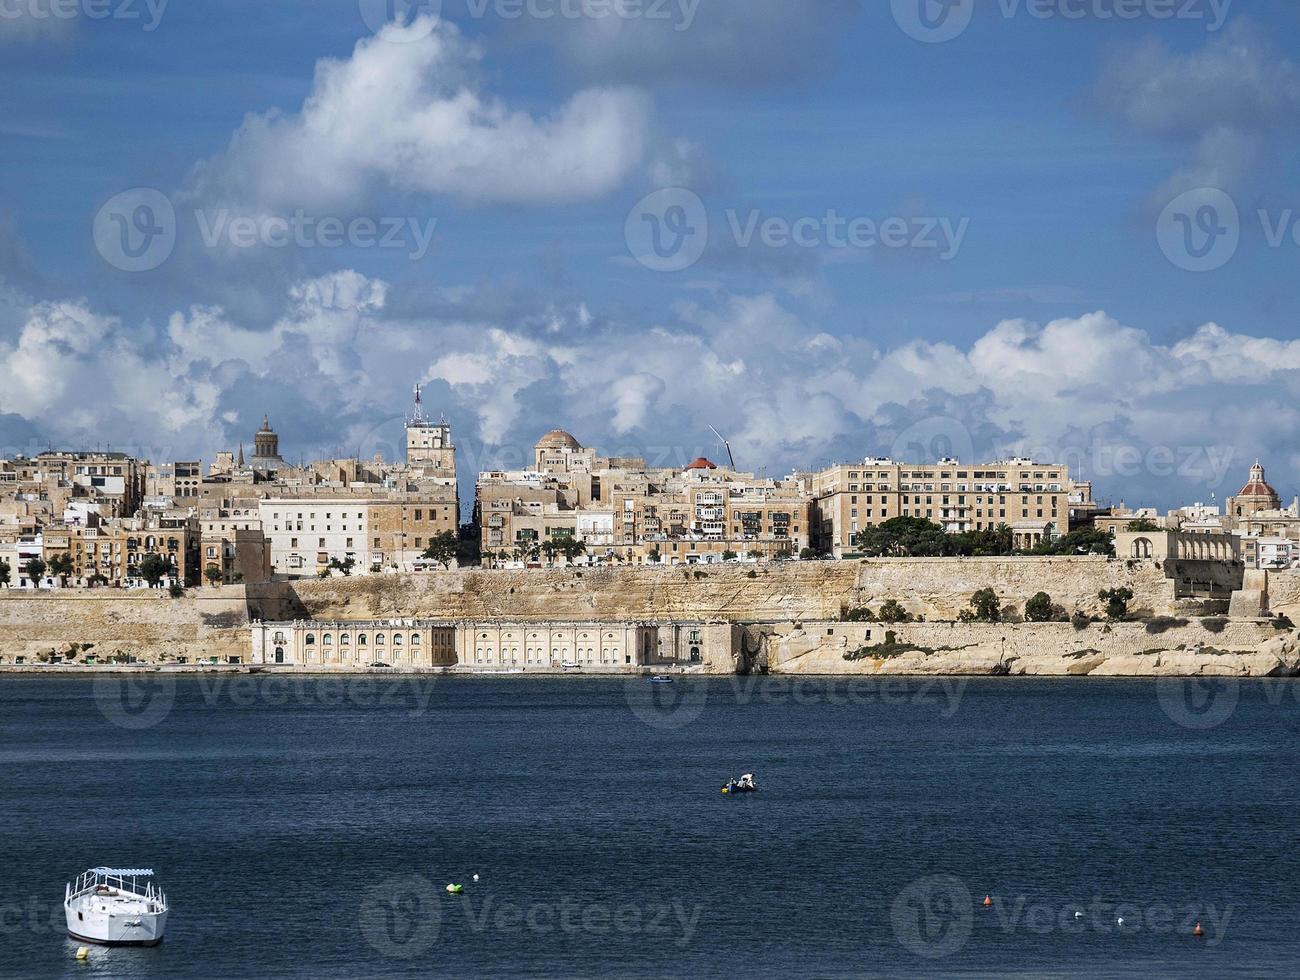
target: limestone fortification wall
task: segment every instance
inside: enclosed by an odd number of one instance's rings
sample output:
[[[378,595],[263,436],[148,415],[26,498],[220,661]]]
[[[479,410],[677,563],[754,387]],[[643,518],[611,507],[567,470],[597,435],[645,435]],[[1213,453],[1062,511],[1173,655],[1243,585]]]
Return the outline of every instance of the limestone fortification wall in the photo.
[[[140,590],[57,590],[45,592],[0,591],[0,658],[12,665],[16,656],[26,655],[30,661],[42,653],[62,653],[72,644],[94,644],[89,652],[102,662],[119,653],[148,660],[174,656],[203,657],[245,654],[249,645],[245,598],[241,588],[194,590],[175,600],[164,592]]]
[[[262,619],[358,619],[403,616],[457,620],[521,619],[763,621],[835,618],[844,609],[896,599],[926,619],[955,619],[977,589],[992,586],[1006,602],[1018,606],[1042,589],[1070,611],[1100,612],[1099,590],[1126,585],[1136,593],[1131,608],[1163,614],[1172,603],[1172,585],[1155,563],[1099,558],[1061,559],[1007,559],[895,559],[860,562],[794,562],[773,564],[620,569],[439,572],[423,576],[338,578],[248,589],[250,604]]]
[[[1285,614],[1300,623],[1300,570],[1288,569],[1289,570],[1268,571],[1267,582],[1269,610],[1274,614]]]
[[[754,666],[779,674],[930,674],[1098,676],[1226,675],[1231,676],[1295,675],[1300,672],[1300,631],[1278,631],[1269,622],[1228,622],[1214,618],[1157,622],[1093,623],[1080,630],[1070,623],[1003,624],[911,623],[893,625],[826,622],[787,623],[761,629],[762,636],[750,638],[747,649],[760,649]],[[865,650],[866,656],[850,660],[844,654]],[[885,645],[891,633],[896,646]]]

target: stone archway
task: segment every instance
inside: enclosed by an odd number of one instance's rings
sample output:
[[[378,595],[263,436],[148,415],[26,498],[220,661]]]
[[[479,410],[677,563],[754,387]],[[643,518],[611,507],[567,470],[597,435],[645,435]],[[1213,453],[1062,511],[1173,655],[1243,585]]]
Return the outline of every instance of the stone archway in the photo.
[[[1136,538],[1132,544],[1132,558],[1147,559],[1151,558],[1153,546],[1151,540],[1146,538]]]

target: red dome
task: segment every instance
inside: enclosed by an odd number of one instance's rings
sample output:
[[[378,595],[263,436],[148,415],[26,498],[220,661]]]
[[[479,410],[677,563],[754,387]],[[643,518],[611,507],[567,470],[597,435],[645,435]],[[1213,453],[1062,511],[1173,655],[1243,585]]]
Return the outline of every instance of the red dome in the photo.
[[[686,469],[691,470],[718,469],[715,463],[703,457],[699,457],[689,464]]]

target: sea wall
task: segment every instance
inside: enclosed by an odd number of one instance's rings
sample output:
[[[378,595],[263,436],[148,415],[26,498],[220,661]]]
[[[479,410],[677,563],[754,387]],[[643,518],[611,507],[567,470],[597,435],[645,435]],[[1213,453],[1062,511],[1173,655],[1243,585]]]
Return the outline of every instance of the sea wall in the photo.
[[[1081,629],[1070,623],[995,624],[911,623],[893,625],[803,621],[749,629],[747,649],[757,651],[749,663],[753,669],[778,674],[932,674],[1098,676],[1226,675],[1231,676],[1300,675],[1300,631],[1278,631],[1270,622],[1235,622],[1209,618],[1160,620],[1154,622],[1092,623]]]

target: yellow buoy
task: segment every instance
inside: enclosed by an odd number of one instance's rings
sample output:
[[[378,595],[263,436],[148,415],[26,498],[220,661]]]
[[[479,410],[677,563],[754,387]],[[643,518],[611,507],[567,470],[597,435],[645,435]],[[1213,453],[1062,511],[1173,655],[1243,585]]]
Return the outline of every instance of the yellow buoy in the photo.
[[[85,946],[79,946],[76,951],[76,959],[80,961],[88,960],[90,952],[89,948]]]
[[[1200,922],[1198,920],[1193,931],[1193,935],[1197,937],[1204,937],[1204,931]]]

